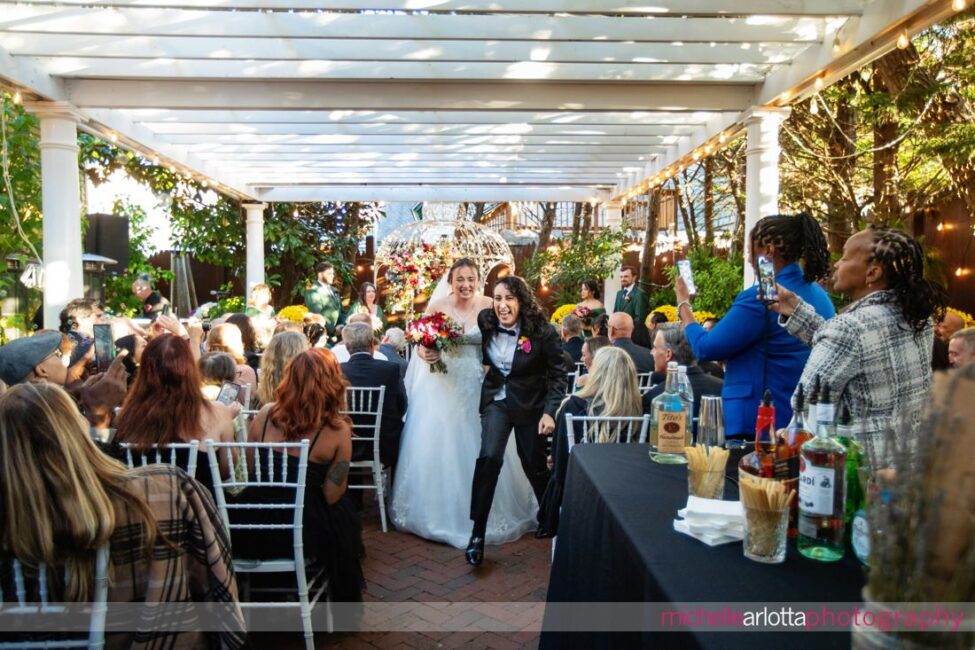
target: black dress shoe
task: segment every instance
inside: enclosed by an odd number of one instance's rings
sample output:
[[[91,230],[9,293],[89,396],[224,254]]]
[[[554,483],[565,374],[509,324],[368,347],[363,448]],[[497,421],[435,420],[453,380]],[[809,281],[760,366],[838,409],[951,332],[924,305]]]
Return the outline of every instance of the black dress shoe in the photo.
[[[545,539],[554,537],[555,533],[548,530],[542,526],[539,526],[536,530],[534,534],[536,539]]]
[[[472,536],[467,547],[465,555],[467,561],[470,565],[477,566],[481,564],[483,560],[484,550],[484,545],[485,541],[483,537]]]

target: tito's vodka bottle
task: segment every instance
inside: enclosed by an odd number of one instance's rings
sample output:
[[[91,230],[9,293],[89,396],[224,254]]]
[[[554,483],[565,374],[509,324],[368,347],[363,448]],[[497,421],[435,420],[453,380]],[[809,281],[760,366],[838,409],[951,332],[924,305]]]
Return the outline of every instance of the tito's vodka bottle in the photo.
[[[823,385],[816,414],[816,436],[801,446],[800,454],[798,550],[804,556],[821,561],[838,561],[845,553],[844,534],[846,461],[846,449],[835,437],[835,410],[830,402],[828,385]]]
[[[652,401],[651,459],[661,464],[687,464],[684,447],[691,445],[692,407],[690,402],[680,394],[678,384],[678,368],[676,362],[668,362],[665,390]]]

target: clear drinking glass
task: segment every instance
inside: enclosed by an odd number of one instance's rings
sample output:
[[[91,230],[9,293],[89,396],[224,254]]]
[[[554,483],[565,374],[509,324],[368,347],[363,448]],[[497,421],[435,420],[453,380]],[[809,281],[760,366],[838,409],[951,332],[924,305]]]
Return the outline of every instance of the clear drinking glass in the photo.
[[[764,510],[746,507],[745,508],[745,521],[743,547],[745,557],[755,561],[766,563],[783,563],[786,555],[786,543],[789,514],[789,509],[775,510]]]
[[[688,489],[691,496],[709,499],[716,499],[720,500],[724,498],[725,476],[725,469],[713,471],[700,471],[696,472],[688,468]]]

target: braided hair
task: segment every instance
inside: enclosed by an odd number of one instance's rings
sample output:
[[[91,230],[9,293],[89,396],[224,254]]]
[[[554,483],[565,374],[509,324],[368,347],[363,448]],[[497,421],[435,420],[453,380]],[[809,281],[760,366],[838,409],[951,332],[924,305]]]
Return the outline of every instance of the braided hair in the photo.
[[[779,256],[789,263],[802,259],[805,282],[813,282],[827,277],[830,272],[830,260],[827,242],[819,223],[807,213],[800,213],[796,215],[773,215],[761,219],[750,232],[750,239],[753,244],[761,246],[770,244],[774,247]]]
[[[932,317],[941,318],[946,309],[946,295],[942,287],[924,277],[924,261],[922,248],[916,240],[901,230],[884,226],[871,225],[869,231],[873,239],[870,248],[871,255],[870,260],[882,266],[887,287],[893,294],[893,301],[897,303],[916,339],[926,330]]]

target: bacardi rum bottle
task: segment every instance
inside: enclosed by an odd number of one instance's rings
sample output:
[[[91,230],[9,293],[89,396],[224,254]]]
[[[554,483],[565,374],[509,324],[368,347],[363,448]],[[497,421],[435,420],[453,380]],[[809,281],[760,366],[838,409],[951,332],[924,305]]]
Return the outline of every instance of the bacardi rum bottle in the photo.
[[[821,387],[816,415],[816,436],[801,446],[800,457],[798,550],[804,556],[821,561],[836,561],[841,559],[845,554],[844,531],[846,460],[846,448],[835,439],[835,410],[830,400],[828,384]]]
[[[664,392],[652,400],[651,458],[656,462],[664,464],[687,464],[684,447],[691,445],[692,404],[679,393],[678,378],[678,366],[676,362],[669,362]]]

